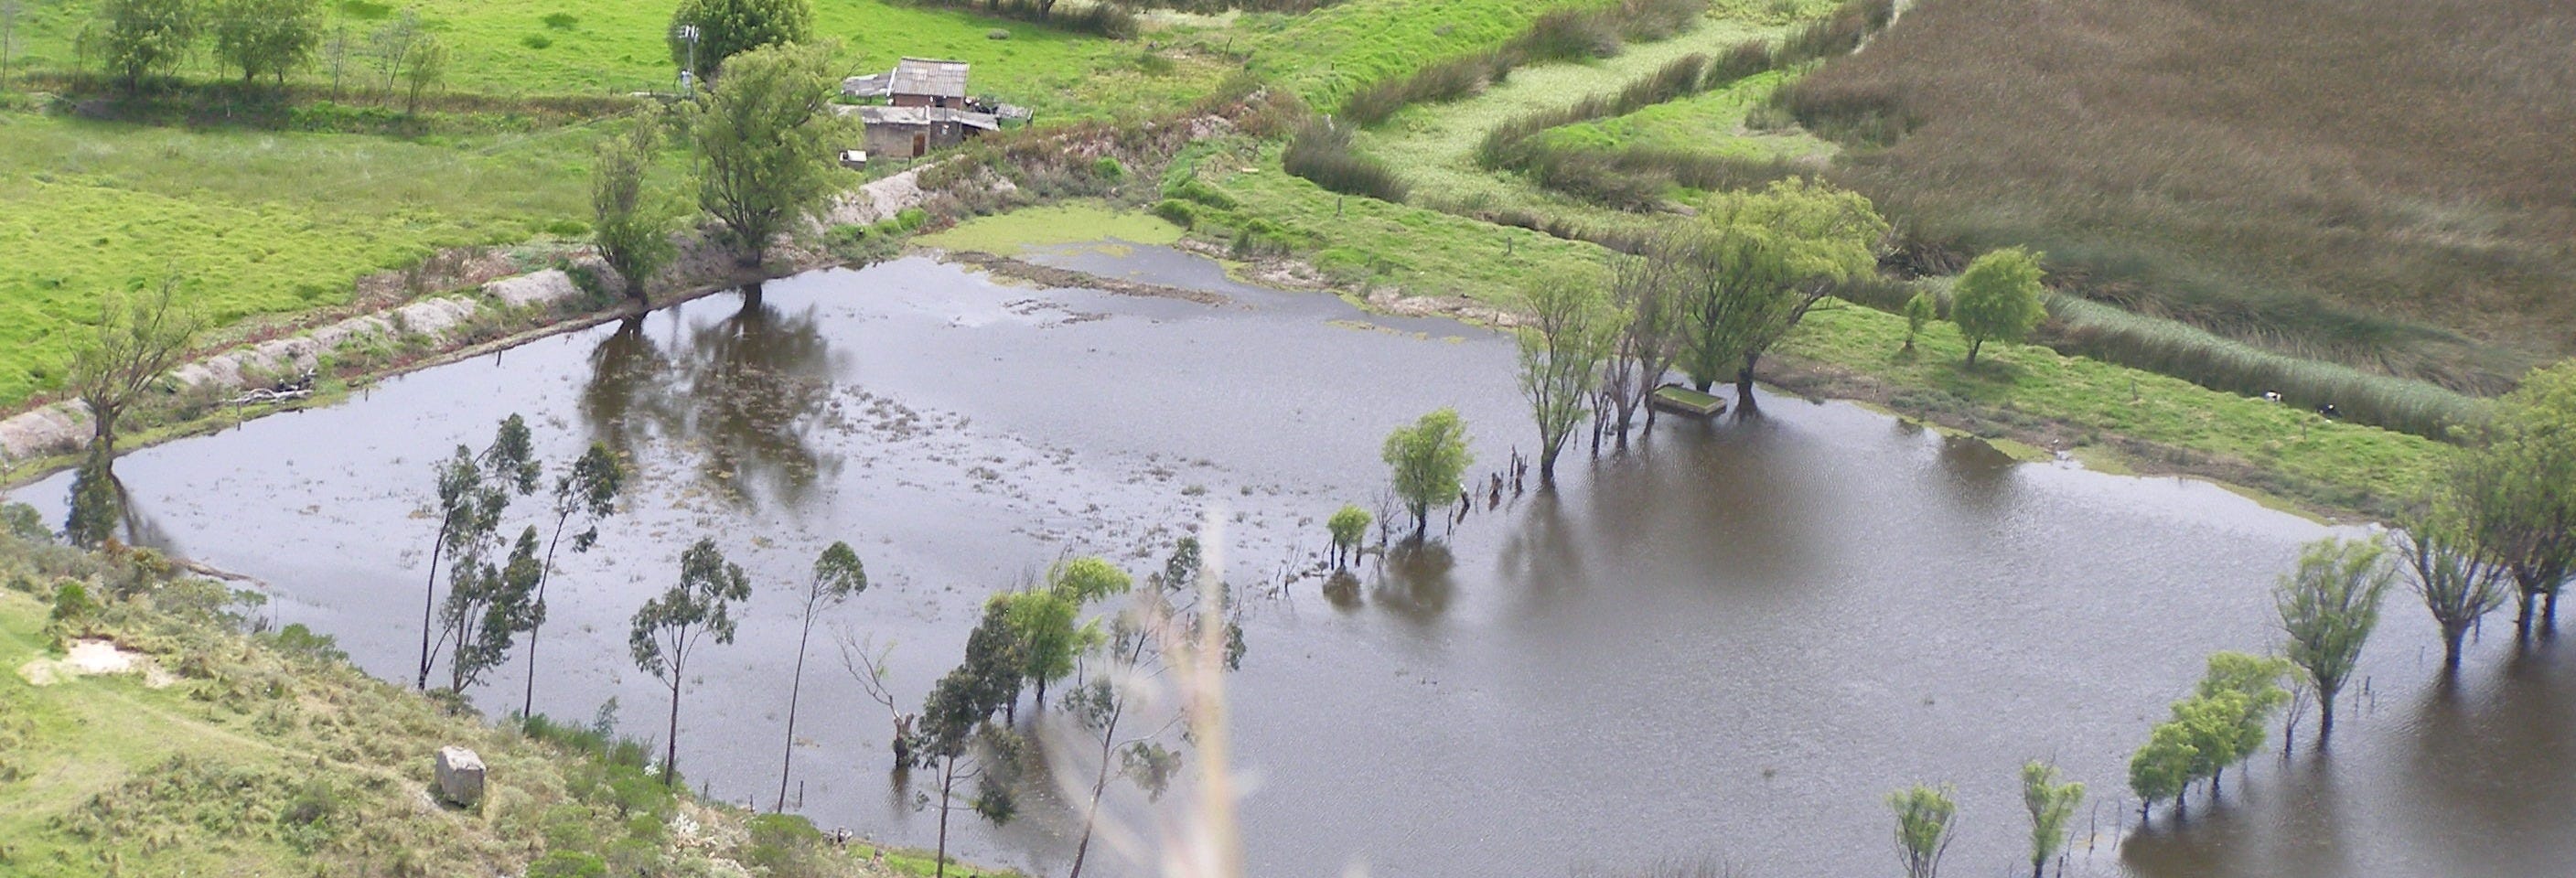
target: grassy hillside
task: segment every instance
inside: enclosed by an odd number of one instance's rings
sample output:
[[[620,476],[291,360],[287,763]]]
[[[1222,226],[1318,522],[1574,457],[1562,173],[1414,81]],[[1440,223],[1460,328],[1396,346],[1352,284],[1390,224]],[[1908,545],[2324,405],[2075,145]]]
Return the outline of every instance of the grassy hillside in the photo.
[[[1801,119],[1863,147],[1841,161],[1841,175],[1929,239],[1963,250],[2025,242],[2088,274],[2087,294],[2276,346],[2492,391],[2528,363],[2576,353],[2576,115],[2576,11],[2559,0],[2300,0],[2251,4],[2216,0],[1923,0],[1862,53],[1830,63],[1792,90]]]
[[[311,634],[243,636],[235,603],[218,584],[175,578],[149,554],[106,557],[29,543],[0,531],[0,873],[28,876],[571,875],[686,875],[761,874],[811,876],[867,874],[860,860],[831,848],[798,818],[754,817],[673,795],[643,769],[644,748],[577,728],[493,729],[410,691],[362,675]],[[487,763],[487,788],[480,808],[440,805],[431,798],[433,752],[445,745],[469,746]],[[64,641],[102,638],[147,658],[162,673],[67,676],[49,671]],[[102,605],[58,617],[51,596],[74,582]]]

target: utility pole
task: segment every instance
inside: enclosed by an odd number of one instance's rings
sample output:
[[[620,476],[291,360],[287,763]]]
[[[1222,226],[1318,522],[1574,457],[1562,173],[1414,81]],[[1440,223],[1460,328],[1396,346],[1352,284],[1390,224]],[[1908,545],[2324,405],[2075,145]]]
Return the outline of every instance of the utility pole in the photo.
[[[693,97],[695,81],[695,57],[701,35],[700,27],[694,24],[681,24],[678,29],[678,37],[689,45],[688,60],[680,75],[680,82],[685,96]]]

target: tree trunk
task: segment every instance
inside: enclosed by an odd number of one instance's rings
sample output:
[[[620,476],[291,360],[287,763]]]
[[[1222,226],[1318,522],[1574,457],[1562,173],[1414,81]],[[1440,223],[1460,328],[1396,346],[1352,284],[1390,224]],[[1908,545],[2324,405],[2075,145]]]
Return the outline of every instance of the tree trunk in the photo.
[[[948,756],[945,761],[941,784],[941,804],[938,831],[937,850],[935,856],[935,878],[944,878],[947,860],[945,855],[951,800],[953,790],[955,771],[955,756]]]
[[[799,649],[791,686],[791,702],[786,724],[786,744],[782,761],[782,775],[777,799],[773,812],[783,813],[792,760],[794,741],[794,730],[801,691],[801,675],[810,636],[812,606],[808,604],[800,637]]]
[[[1553,469],[1562,449],[1561,445],[1547,445],[1542,447],[1540,464],[1542,488],[1553,488]]]
[[[1748,356],[1746,365],[1739,372],[1736,379],[1737,416],[1746,416],[1758,414],[1758,405],[1755,394],[1753,356]]]
[[[2317,742],[2318,749],[2322,751],[2329,745],[2334,722],[2334,697],[2321,690],[2319,699],[2320,709],[2320,730]]]
[[[429,575],[425,588],[423,620],[421,630],[421,647],[416,688],[425,692],[427,678],[432,667],[431,646],[431,629],[436,594],[435,583],[438,571],[438,563],[443,551],[445,537],[453,523],[451,517],[444,520],[434,543],[432,557],[429,562]]]
[[[1043,711],[1046,700],[1045,695],[1048,681],[1041,677],[1036,680],[1034,708]]]
[[[546,588],[550,578],[552,562],[564,527],[568,519],[568,514],[559,515],[558,522],[549,541],[534,601],[539,615],[528,631],[528,666],[523,695],[523,705],[520,713],[523,719],[532,715],[533,685],[537,670],[538,639],[541,631]]]
[[[2443,636],[2445,644],[2445,653],[2444,672],[2446,676],[2456,676],[2462,662],[2463,642],[2466,631],[2466,625],[2446,623],[2443,627]]]
[[[1971,340],[1971,346],[1966,359],[1966,364],[1972,368],[1975,364],[1977,355],[1982,344],[1982,339]]]
[[[2526,587],[2520,591],[2518,601],[2518,610],[2515,622],[2517,642],[2524,642],[2529,639],[2536,595],[2534,591]]]
[[[666,788],[674,788],[676,781],[676,750],[677,720],[679,715],[683,676],[680,662],[674,659],[671,669],[671,687],[672,694],[666,738],[666,754],[664,772]]]
[[[2555,621],[2555,606],[2558,595],[2558,590],[2554,586],[2550,591],[2544,592],[2541,626],[2543,637],[2554,635]]]

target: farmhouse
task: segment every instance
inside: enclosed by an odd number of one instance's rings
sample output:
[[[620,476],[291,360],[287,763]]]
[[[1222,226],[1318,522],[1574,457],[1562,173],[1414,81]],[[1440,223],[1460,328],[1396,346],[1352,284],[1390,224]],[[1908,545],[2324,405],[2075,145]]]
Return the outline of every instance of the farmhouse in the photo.
[[[968,63],[906,57],[886,76],[854,77],[844,82],[844,93],[858,98],[885,97],[889,104],[851,108],[865,125],[865,152],[871,156],[914,158],[999,128],[998,116],[967,96]]]

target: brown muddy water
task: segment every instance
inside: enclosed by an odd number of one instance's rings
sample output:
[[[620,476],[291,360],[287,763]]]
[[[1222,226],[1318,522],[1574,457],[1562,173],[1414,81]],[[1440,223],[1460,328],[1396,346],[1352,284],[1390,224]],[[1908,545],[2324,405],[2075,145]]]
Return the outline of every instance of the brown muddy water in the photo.
[[[1242,813],[1252,875],[1552,876],[1705,859],[1757,876],[1898,875],[1884,794],[1915,781],[1957,784],[1962,826],[1947,875],[2027,874],[2016,766],[2051,757],[2093,789],[2065,875],[2436,878],[2576,875],[2576,672],[2564,648],[2517,653],[2493,627],[2453,690],[2435,686],[2439,647],[2410,594],[2394,594],[2329,755],[2260,756],[2178,826],[2165,811],[2138,833],[2124,760],[2214,650],[2265,648],[2271,578],[2326,529],[2205,484],[2024,464],[1851,405],[1775,399],[1757,422],[1666,423],[1627,455],[1568,459],[1560,491],[1482,504],[1448,535],[1449,562],[1378,573],[1354,595],[1330,599],[1310,577],[1250,606],[1244,669],[1232,677],[1238,758],[1253,780]],[[1252,593],[1320,550],[1324,514],[1379,491],[1384,433],[1428,409],[1456,405],[1472,426],[1479,477],[1530,440],[1505,337],[1446,321],[1371,319],[1324,295],[1271,293],[1227,282],[1212,264],[1168,250],[1124,248],[1050,250],[1045,262],[1226,292],[1229,306],[1000,285],[922,257],[771,282],[756,301],[727,295],[385,382],[358,400],[133,453],[118,464],[162,544],[278,585],[274,616],[331,633],[370,671],[406,680],[417,649],[431,460],[524,412],[557,460],[598,436],[636,453],[649,477],[592,554],[567,560],[554,587],[537,708],[580,719],[614,697],[627,732],[657,734],[665,701],[627,659],[626,618],[670,581],[680,547],[711,534],[762,583],[738,639],[695,660],[680,767],[719,797],[766,802],[775,788],[800,572],[829,540],[858,545],[876,585],[822,623],[894,644],[892,687],[911,706],[957,658],[979,601],[1070,552],[1107,554],[1142,574],[1206,511],[1226,521],[1231,578]],[[819,635],[807,682],[795,806],[819,824],[926,847],[937,822],[890,781],[884,710],[864,699]],[[1061,875],[1071,850],[1063,811],[1043,803],[1001,831],[960,818],[954,849],[972,860]],[[495,714],[516,707],[522,667],[514,661],[475,697]],[[17,492],[58,515],[64,480]],[[1142,873],[1115,851],[1093,859],[1101,874]]]

